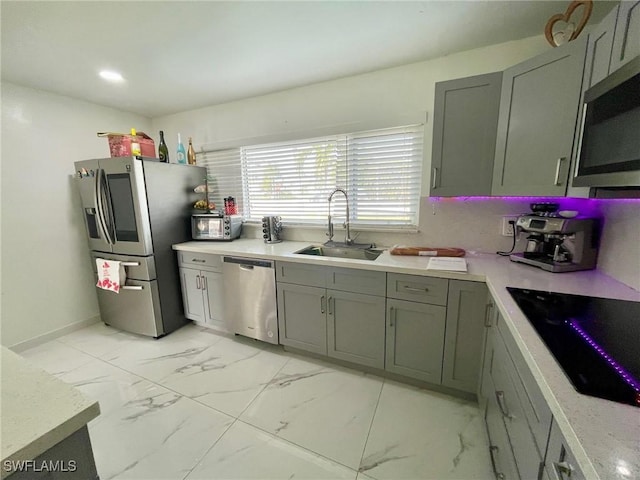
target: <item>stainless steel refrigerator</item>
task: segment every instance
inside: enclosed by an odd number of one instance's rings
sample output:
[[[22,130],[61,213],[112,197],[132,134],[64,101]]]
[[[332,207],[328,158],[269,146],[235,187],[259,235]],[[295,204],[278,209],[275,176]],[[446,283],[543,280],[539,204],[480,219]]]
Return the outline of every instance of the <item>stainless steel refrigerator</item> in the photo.
[[[117,293],[96,287],[101,317],[104,323],[129,332],[156,337],[165,335],[185,324],[177,263],[172,244],[191,240],[190,217],[193,203],[201,196],[193,192],[194,187],[203,183],[206,175],[205,168],[196,166],[162,163],[156,159],[131,157],[116,157],[75,162],[76,180],[79,189],[93,267],[97,278],[96,258],[120,261],[125,268],[126,282]]]

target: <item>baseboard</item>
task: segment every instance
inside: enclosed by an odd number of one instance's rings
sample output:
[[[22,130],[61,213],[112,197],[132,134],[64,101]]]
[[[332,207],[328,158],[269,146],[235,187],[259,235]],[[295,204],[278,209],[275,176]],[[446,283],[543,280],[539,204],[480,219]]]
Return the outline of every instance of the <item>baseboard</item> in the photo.
[[[11,350],[17,353],[37,346],[60,337],[67,334],[101,321],[100,315],[97,315],[88,319],[68,325],[64,327],[54,330],[38,336],[18,343],[8,347]]]

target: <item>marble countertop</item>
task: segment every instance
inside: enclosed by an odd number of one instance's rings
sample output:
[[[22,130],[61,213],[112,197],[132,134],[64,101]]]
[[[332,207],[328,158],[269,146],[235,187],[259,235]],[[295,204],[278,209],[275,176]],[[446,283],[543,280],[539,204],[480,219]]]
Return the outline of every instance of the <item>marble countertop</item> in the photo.
[[[1,422],[2,435],[1,444],[1,453],[3,465],[1,479],[10,473],[4,470],[5,461],[24,460],[32,460],[84,426],[101,413],[98,402],[88,399],[79,391],[48,373],[30,364],[21,357],[3,346],[1,353],[1,390],[0,394],[2,415]]]
[[[428,257],[392,256],[386,251],[374,261],[319,257],[294,254],[313,243],[290,241],[269,245],[258,239],[241,239],[231,242],[190,242],[174,245],[174,250],[240,256],[332,266],[354,268],[473,281],[486,282],[492,295],[544,396],[570,448],[587,478],[614,480],[640,479],[640,409],[634,407],[580,394],[574,388],[533,328],[517,306],[506,289],[507,286],[576,294],[640,301],[640,293],[597,270],[554,274],[526,265],[512,262],[507,258],[489,254],[467,254],[468,273],[462,273],[426,270]]]

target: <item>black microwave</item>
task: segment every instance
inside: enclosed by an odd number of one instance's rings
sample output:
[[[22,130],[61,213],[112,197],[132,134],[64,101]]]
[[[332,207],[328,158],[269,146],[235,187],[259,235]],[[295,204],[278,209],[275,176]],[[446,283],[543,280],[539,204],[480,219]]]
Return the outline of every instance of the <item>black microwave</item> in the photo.
[[[573,186],[606,187],[640,187],[640,57],[637,57],[586,91],[584,97],[582,129],[578,153],[578,161]]]

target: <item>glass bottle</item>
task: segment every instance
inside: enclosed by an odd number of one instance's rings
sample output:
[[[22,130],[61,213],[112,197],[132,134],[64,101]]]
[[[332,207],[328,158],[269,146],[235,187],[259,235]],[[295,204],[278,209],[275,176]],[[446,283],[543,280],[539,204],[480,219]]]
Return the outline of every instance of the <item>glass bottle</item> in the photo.
[[[177,163],[182,164],[186,164],[186,153],[185,148],[181,140],[181,135],[179,132],[178,134],[177,157]]]
[[[187,156],[187,160],[189,165],[195,165],[196,163],[196,154],[192,144],[192,137],[189,137],[188,144]]]
[[[164,133],[165,132],[161,131],[159,132],[160,136],[160,140],[158,148],[158,155],[161,162],[164,162],[169,163],[170,159],[169,158],[169,154],[167,145],[164,138]]]

